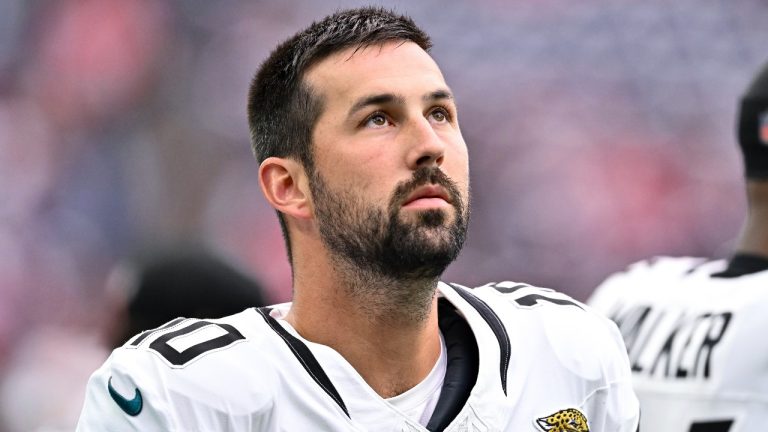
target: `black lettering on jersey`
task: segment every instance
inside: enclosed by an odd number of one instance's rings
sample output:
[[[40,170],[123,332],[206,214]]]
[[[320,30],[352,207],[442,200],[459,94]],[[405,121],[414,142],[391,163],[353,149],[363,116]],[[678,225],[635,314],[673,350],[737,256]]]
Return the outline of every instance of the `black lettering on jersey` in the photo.
[[[628,351],[631,352],[637,343],[640,332],[648,317],[651,310],[650,306],[642,305],[628,309],[625,313],[621,314],[616,311],[608,314],[609,318],[614,321],[621,332]]]
[[[719,420],[717,421],[709,421],[695,422],[690,426],[689,432],[728,432],[730,429],[734,421],[732,420]]]
[[[654,318],[651,313],[651,307],[646,305],[641,305],[630,308],[622,314],[615,311],[609,315],[609,318],[615,322],[621,333],[625,343],[633,372],[642,372],[643,367],[639,361],[639,357],[649,340],[649,336],[655,332],[653,330],[658,323],[660,318],[657,314]]]
[[[707,379],[712,376],[712,356],[716,347],[722,340],[733,316],[732,312],[708,312],[694,315],[686,314],[681,311],[658,310],[646,305],[640,305],[613,312],[609,317],[617,324],[627,347],[633,373],[653,377],[661,377],[667,379]]]
[[[656,357],[649,371],[651,375],[657,373],[657,366],[661,364],[662,359],[666,359],[666,368],[662,369],[662,375],[669,378],[672,361],[672,348],[678,334],[685,324],[684,320],[679,319],[671,332],[669,332]]]
[[[498,285],[494,285],[493,288],[498,291],[504,294],[509,294],[514,292],[522,288],[530,287],[530,285],[524,284],[519,284],[512,287],[507,287]]]
[[[550,297],[539,294],[529,294],[524,296],[514,299],[515,302],[522,306],[532,307],[533,306],[538,305],[540,300],[559,305],[566,305],[574,306],[580,309],[584,309],[576,303],[570,300]]]
[[[512,287],[508,287],[497,285],[492,286],[495,290],[503,294],[508,294],[513,293],[523,288],[531,288],[537,292],[517,297],[512,296],[512,300],[520,306],[528,307],[532,307],[540,305],[539,301],[543,301],[559,305],[569,305],[584,309],[573,301],[566,299],[548,296],[541,293],[555,293],[555,291],[550,289],[534,287],[524,284],[520,284]]]
[[[692,323],[690,326],[692,330],[688,333],[688,337],[686,338],[684,343],[680,351],[684,353],[690,352],[688,349],[695,335],[695,331],[698,327],[700,322],[712,316],[713,315],[709,313],[705,313],[694,318]],[[691,365],[687,365],[682,361],[678,362],[677,370],[675,376],[679,378],[684,378],[688,376],[692,371],[687,368]],[[696,363],[698,363],[698,354],[696,355],[697,359]],[[695,370],[696,366],[694,363],[693,370]],[[708,376],[708,372],[707,374],[704,376]],[[701,352],[699,349],[699,353]]]
[[[713,349],[721,340],[731,320],[732,316],[732,312],[724,312],[724,313],[713,316],[708,329],[696,355],[696,361],[694,367],[697,371],[699,367],[699,360],[704,357],[706,351],[706,356],[703,365],[703,372],[705,377],[709,377],[712,353]]]

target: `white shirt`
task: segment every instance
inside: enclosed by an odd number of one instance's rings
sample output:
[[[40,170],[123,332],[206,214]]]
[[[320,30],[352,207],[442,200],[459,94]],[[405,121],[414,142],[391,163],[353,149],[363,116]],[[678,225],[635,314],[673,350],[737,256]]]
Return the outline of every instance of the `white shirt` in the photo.
[[[768,343],[766,337],[768,326],[768,270],[731,278],[715,278],[711,274],[724,270],[727,264],[725,260],[711,261],[700,258],[681,258],[659,257],[652,260],[635,263],[626,271],[613,275],[597,288],[588,303],[616,321],[625,339],[632,367],[635,389],[641,404],[644,429],[657,432],[688,431],[737,432],[768,430]]]
[[[430,431],[374,392],[344,358],[332,349],[291,334],[271,315],[280,316],[290,308],[290,303],[267,309],[251,309],[226,318],[211,320],[178,319],[157,330],[143,333],[116,350],[90,379],[78,431],[355,431]],[[575,431],[606,432],[636,432],[638,421],[638,403],[632,391],[627,355],[616,326],[584,305],[560,293],[506,281],[473,289],[440,283],[438,287],[441,328],[447,348],[445,383],[429,423],[434,431],[557,431],[546,422],[587,421]]]
[[[394,397],[388,398],[385,400],[410,418],[416,420],[423,426],[427,425],[433,413],[440,396],[447,366],[447,357],[444,339],[440,334],[440,352],[438,360],[426,378],[414,387],[403,393]]]

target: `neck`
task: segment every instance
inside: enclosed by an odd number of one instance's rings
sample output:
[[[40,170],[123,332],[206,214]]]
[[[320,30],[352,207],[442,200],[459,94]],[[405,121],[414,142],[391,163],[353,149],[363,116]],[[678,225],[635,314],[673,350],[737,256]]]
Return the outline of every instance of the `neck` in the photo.
[[[325,255],[316,253],[313,257],[314,265],[299,267],[295,273],[293,303],[286,320],[306,339],[333,348],[349,362],[375,392],[384,397],[392,397],[413,387],[426,377],[438,359],[440,346],[435,290],[437,283],[435,279],[402,281],[351,268],[337,259],[319,263]]]
[[[749,181],[747,184],[748,208],[749,206],[747,219],[741,234],[736,250],[741,253],[745,253],[768,257],[768,181]]]
[[[765,223],[768,221],[768,211],[750,211],[739,241],[736,250],[740,253],[744,253],[768,257],[768,224]]]

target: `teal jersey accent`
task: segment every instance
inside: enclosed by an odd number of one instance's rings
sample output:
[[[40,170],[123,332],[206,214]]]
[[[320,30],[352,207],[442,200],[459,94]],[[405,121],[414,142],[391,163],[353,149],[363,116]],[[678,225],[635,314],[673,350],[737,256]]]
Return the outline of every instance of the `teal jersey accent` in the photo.
[[[142,411],[143,403],[143,399],[141,393],[138,388],[135,389],[135,393],[133,399],[127,399],[115,390],[111,383],[112,378],[110,377],[108,384],[108,390],[111,397],[125,413],[131,416],[137,416]]]

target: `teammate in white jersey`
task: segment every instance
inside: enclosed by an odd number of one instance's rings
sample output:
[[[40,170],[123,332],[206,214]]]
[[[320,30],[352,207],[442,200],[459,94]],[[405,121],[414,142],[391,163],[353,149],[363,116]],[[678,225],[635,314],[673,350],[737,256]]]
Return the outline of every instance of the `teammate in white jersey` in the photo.
[[[742,100],[739,121],[739,143],[745,165],[748,205],[748,216],[734,255],[728,260],[662,257],[634,264],[626,271],[612,276],[597,288],[589,303],[606,314],[618,324],[628,348],[636,391],[641,403],[644,429],[661,432],[739,432],[768,430],[768,344],[764,335],[768,327],[768,206],[768,63],[753,80]]]
[[[286,240],[293,273],[293,302],[213,320],[179,319],[130,339],[91,378],[79,426],[79,431],[523,431],[634,432],[638,427],[639,406],[633,393],[628,358],[616,326],[582,304],[554,291],[508,282],[473,289],[437,282],[448,264],[456,258],[464,242],[469,215],[468,151],[460,132],[454,96],[429,53],[430,39],[410,19],[375,7],[341,11],[308,27],[277,47],[260,68],[249,92],[249,118],[254,151],[260,164],[259,177],[264,196],[277,211]]]

